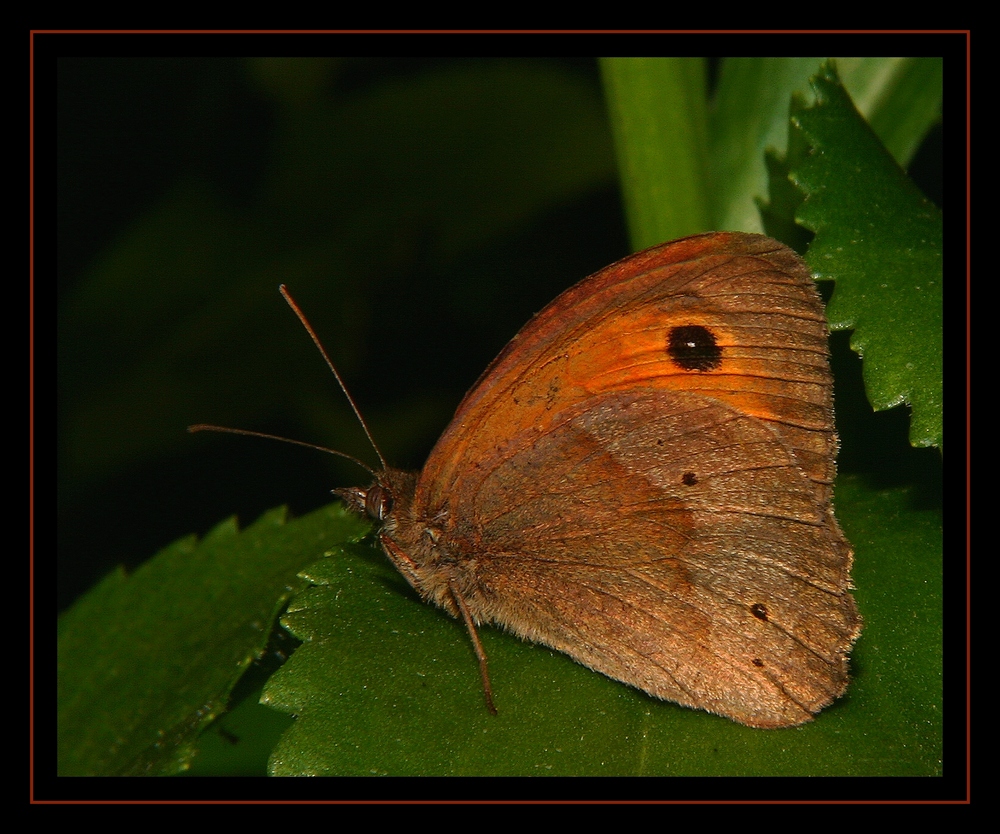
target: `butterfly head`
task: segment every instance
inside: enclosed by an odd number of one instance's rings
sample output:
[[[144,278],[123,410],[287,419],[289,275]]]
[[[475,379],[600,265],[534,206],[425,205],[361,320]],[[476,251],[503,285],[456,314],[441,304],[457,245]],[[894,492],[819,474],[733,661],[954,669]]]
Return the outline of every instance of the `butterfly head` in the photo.
[[[390,523],[402,504],[408,504],[412,497],[416,481],[416,474],[390,468],[378,473],[374,482],[367,487],[354,487],[333,489],[333,493],[344,501],[348,508],[352,511],[384,525]]]

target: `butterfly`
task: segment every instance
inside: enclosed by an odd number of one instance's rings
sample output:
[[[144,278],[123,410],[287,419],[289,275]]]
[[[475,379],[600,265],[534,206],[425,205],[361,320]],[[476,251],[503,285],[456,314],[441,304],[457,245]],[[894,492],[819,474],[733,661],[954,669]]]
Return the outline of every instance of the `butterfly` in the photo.
[[[333,490],[352,510],[376,521],[382,550],[419,595],[465,623],[478,659],[487,707],[496,712],[479,627],[487,623],[565,653],[583,665],[662,700],[715,713],[755,728],[801,725],[845,692],[849,679],[849,653],[862,628],[849,577],[853,555],[831,505],[837,449],[824,307],[805,263],[787,246],[762,235],[720,231],[667,242],[622,259],[566,290],[530,320],[474,383],[418,474],[383,465],[368,486]],[[281,288],[339,381],[344,385],[304,315]]]
[[[826,324],[822,304],[805,263],[788,247],[762,235],[722,232],[689,237],[640,251],[590,276],[554,299],[517,334],[468,392],[419,474],[384,467],[370,486],[335,490],[351,509],[379,523],[378,539],[390,560],[421,597],[465,622],[479,658],[488,706],[494,707],[478,626],[488,623],[565,653],[589,668],[662,699],[712,712],[756,728],[803,724],[844,692],[848,683],[848,655],[862,625],[851,590],[852,551],[833,514],[832,499],[836,450]]]

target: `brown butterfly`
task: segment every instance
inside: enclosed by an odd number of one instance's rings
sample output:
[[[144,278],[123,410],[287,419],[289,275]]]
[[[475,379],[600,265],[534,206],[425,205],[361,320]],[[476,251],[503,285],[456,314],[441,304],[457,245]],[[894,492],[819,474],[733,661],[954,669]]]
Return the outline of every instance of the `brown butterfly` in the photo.
[[[771,728],[802,724],[844,692],[848,683],[848,655],[862,625],[849,589],[852,552],[835,519],[831,503],[836,451],[826,325],[822,304],[806,266],[792,250],[762,235],[715,232],[673,241],[627,257],[576,284],[543,309],[517,334],[466,395],[420,474],[384,467],[369,487],[334,490],[351,508],[380,522],[380,544],[399,571],[423,598],[464,620],[478,655],[488,707],[494,706],[477,626],[488,622],[558,650],[597,671],[662,699],[717,713],[749,726]]]

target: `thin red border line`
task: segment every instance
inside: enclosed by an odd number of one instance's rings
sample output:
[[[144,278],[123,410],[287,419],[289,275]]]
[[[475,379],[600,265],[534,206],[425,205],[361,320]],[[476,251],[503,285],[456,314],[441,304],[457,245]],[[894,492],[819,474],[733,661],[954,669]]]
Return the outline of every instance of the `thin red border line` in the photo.
[[[695,29],[277,29],[273,30],[259,29],[120,29],[97,30],[91,29],[47,29],[29,30],[29,35],[46,34],[271,34],[279,35],[284,34],[580,34],[584,35],[601,34],[730,34],[734,35],[781,34],[797,35],[808,34],[870,34],[874,35],[883,34],[915,35],[928,34],[964,34],[969,37],[972,29],[708,29]]]
[[[504,33],[735,32],[744,34],[775,30],[29,30],[29,61],[33,67],[35,34]],[[34,568],[34,73],[29,74],[29,563]],[[888,30],[899,34],[916,33],[966,34],[966,457],[971,464],[971,30]],[[966,712],[967,743],[971,744],[971,584],[968,571],[971,566],[971,467],[967,465]],[[31,768],[30,789],[33,798],[33,668],[29,680],[29,764]],[[904,801],[864,800],[823,804],[963,804],[961,800]],[[569,804],[704,804],[696,801],[588,801]],[[181,801],[183,804],[277,804],[269,800],[243,801]],[[966,775],[966,802],[971,800],[971,749],[967,747]],[[292,804],[373,804],[365,801],[299,801]],[[500,804],[562,804],[562,801],[514,801]],[[771,801],[720,801],[718,804],[775,804]],[[33,570],[29,571],[30,613],[33,616]],[[806,30],[807,32],[879,32],[887,30]],[[54,801],[48,804],[108,804],[100,800],[74,802]],[[431,800],[421,802],[392,801],[382,804],[442,804]],[[815,804],[813,801],[782,801],[781,804]],[[29,649],[33,658],[33,633],[29,632]],[[449,804],[480,804],[469,800]],[[148,804],[140,801],[115,804]]]
[[[34,37],[29,37],[29,130],[29,344],[29,623],[34,624],[34,519],[35,515],[34,448],[34,332],[34,127]],[[34,694],[34,627],[29,627],[29,795],[34,802],[34,775],[35,771],[34,738],[35,703]]]
[[[966,536],[966,691],[966,800],[971,803],[971,565],[971,137],[971,32],[967,31],[966,37],[966,247]]]

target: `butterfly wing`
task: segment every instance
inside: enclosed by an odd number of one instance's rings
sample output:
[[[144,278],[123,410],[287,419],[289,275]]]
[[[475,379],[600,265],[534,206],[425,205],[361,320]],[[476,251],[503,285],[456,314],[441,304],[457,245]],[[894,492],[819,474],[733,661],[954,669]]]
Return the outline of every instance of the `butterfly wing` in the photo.
[[[471,556],[462,561],[461,588],[471,611],[530,640],[550,645],[592,668],[662,698],[719,713],[752,726],[770,727],[800,724],[843,692],[847,682],[847,654],[857,632],[858,618],[848,587],[849,548],[823,507],[816,504],[813,486],[768,426],[714,400],[685,392],[642,391],[601,395],[561,413],[559,421],[542,432],[532,428],[508,440],[477,468],[468,468],[455,484],[458,493],[474,496],[468,511],[441,520],[441,549]]]
[[[827,499],[835,471],[836,438],[833,429],[832,394],[825,319],[818,293],[804,264],[791,250],[766,236],[737,233],[712,233],[670,242],[630,256],[581,281],[544,308],[514,338],[469,391],[427,461],[418,489],[418,504],[435,509],[446,504],[456,472],[514,434],[529,427],[543,428],[565,407],[604,392],[646,388],[697,391],[770,423]],[[672,341],[694,333],[691,357]],[[698,335],[714,340],[715,349],[698,344]]]
[[[660,697],[718,712],[755,727],[799,724],[843,691],[847,680],[846,657],[860,624],[848,589],[851,554],[829,507],[836,449],[825,317],[807,268],[789,249],[763,236],[719,232],[676,241],[626,258],[569,289],[531,320],[492,364],[464,399],[421,473],[407,511],[409,536],[433,552],[476,619],[494,621],[523,636],[564,651],[587,665]]]

